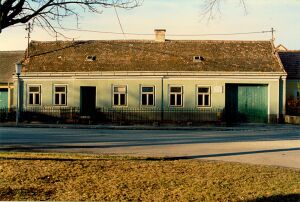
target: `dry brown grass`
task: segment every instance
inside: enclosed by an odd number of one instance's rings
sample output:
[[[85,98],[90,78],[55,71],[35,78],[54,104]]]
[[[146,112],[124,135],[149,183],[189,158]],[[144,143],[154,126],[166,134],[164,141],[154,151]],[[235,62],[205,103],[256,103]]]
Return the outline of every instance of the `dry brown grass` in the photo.
[[[300,170],[277,167],[251,165],[235,163],[191,160],[166,160],[162,159],[152,160],[140,158],[69,154],[42,154],[20,153],[0,153],[0,200],[98,200],[113,201],[117,200],[170,201],[236,201],[260,199],[299,200],[300,186]]]

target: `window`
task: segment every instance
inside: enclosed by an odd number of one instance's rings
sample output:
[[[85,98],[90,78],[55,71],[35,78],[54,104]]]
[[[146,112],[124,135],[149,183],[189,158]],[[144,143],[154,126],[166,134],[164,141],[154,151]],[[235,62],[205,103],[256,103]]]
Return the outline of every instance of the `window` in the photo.
[[[125,106],[127,105],[126,98],[127,90],[127,86],[121,85],[123,86],[114,86],[113,89],[113,105],[116,106]]]
[[[201,62],[205,60],[203,56],[194,56],[193,59],[194,62]]]
[[[183,87],[181,86],[172,86],[174,87],[170,87],[170,106],[183,106]]]
[[[210,87],[197,87],[197,100],[198,104],[197,102],[198,107],[205,107],[210,106]]]
[[[94,55],[89,55],[86,57],[86,61],[90,61],[91,62],[96,60],[96,56]]]
[[[39,85],[35,85],[37,86],[29,86],[28,89],[28,104],[31,105],[40,105],[41,103],[41,86]]]
[[[67,103],[67,87],[65,86],[54,86],[54,104],[57,105],[66,105]]]
[[[155,104],[155,100],[154,102],[155,96],[154,87],[152,86],[153,87],[149,86],[151,87],[142,86],[141,98],[141,102],[142,106],[154,106]]]

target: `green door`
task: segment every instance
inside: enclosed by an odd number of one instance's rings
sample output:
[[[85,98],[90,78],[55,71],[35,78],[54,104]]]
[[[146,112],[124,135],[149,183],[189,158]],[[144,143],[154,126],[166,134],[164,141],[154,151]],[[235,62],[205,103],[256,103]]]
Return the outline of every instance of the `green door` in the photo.
[[[266,122],[268,121],[268,89],[267,85],[245,85],[227,84],[226,87],[226,114],[233,117],[233,121],[237,121],[257,123]]]
[[[6,89],[0,89],[0,109],[3,108],[8,108],[8,90]]]

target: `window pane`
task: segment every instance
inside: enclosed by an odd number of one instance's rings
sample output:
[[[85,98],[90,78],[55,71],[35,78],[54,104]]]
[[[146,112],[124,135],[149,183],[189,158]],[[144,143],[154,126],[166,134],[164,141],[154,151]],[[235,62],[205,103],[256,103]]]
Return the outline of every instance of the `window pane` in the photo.
[[[199,106],[203,106],[203,95],[201,94],[202,95],[198,95],[198,104]]]
[[[66,95],[65,94],[61,94],[61,103],[62,105],[66,105]]]
[[[147,105],[147,95],[146,94],[142,94],[142,105]]]
[[[56,105],[60,104],[59,101],[59,94],[55,94],[55,103]]]
[[[114,103],[112,104],[116,105],[119,105],[119,95],[118,94],[114,94]]]
[[[30,87],[29,88],[29,92],[39,92],[39,88],[40,90],[39,86],[32,86]]]
[[[148,99],[148,105],[154,105],[154,95],[153,94],[149,94],[148,97],[149,101]]]
[[[142,92],[154,92],[154,88],[152,87],[142,87]]]
[[[209,88],[205,87],[207,88],[199,87],[198,89],[198,93],[209,93]]]
[[[171,94],[170,97],[170,105],[173,106],[175,105],[175,94]]]
[[[118,92],[121,93],[121,92],[125,93],[126,91],[126,86],[115,86],[114,88],[114,92]]]
[[[40,95],[39,94],[35,94],[35,103],[33,104],[40,104]]]
[[[209,105],[209,95],[205,95],[205,102],[204,100],[205,106],[207,106]]]
[[[120,105],[126,105],[126,99],[125,94],[120,94]]]
[[[171,87],[170,90],[172,92],[180,92],[178,93],[182,92],[182,87]]]
[[[182,104],[181,98],[182,98],[181,94],[177,94],[177,105],[179,106],[183,105]]]
[[[60,87],[55,87],[55,92],[66,92],[66,87],[62,86],[58,86]]]
[[[29,94],[29,104],[33,104],[33,94]]]

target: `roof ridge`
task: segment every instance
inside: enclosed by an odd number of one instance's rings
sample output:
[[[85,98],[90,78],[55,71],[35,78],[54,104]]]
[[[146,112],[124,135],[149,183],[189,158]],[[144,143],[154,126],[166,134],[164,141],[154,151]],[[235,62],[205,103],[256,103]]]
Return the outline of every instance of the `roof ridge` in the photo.
[[[144,42],[159,43],[163,43],[161,42],[156,42],[155,40],[139,39],[130,39],[126,40],[118,39],[113,39],[109,40],[74,40],[70,41],[66,40],[50,41],[42,41],[32,40],[31,43],[70,43],[75,42],[73,43],[80,42]],[[173,42],[216,42],[233,43],[231,42],[239,43],[237,42],[244,43],[254,43],[261,42],[268,43],[271,41],[269,40],[191,40],[193,39],[187,40],[174,40],[166,39],[166,42],[164,43]]]
[[[0,51],[0,53],[23,53],[26,51],[24,50],[11,50],[7,51]]]
[[[283,51],[285,50],[280,51],[280,50],[277,52],[282,53],[286,53],[284,52],[291,53],[300,53],[300,50],[289,50]]]

